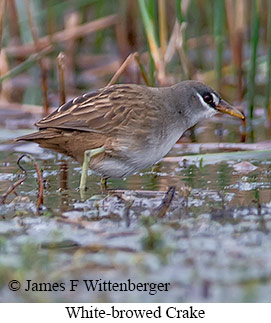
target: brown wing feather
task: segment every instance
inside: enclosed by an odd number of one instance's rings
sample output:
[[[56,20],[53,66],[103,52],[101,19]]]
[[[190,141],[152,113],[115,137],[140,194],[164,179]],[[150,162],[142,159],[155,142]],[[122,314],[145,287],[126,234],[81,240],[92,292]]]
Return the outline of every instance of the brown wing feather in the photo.
[[[165,108],[157,90],[146,87],[133,84],[134,85],[115,85],[89,93],[83,95],[61,106],[51,114],[35,124],[41,129],[36,133],[18,138],[18,140],[36,141],[40,146],[54,150],[71,156],[80,162],[83,162],[84,151],[100,147],[105,147],[105,153],[98,158],[104,158],[104,155],[123,160],[137,160],[144,149],[148,152],[148,147],[152,147],[154,138],[160,137],[163,132],[164,126],[164,114]]]
[[[101,134],[95,133],[77,131],[69,130],[64,130],[53,128],[47,128],[31,134],[17,138],[16,137],[16,141],[33,141],[39,144],[41,147],[46,148],[68,155],[72,157],[76,160],[82,164],[84,156],[84,151],[87,149],[93,149],[101,147],[104,145],[107,139],[107,136]]]
[[[136,117],[135,113],[140,115],[142,113],[146,114],[144,101],[147,102],[152,99],[152,93],[145,87],[133,84],[132,86],[128,84],[126,85],[115,85],[85,94],[68,102],[60,107],[48,116],[36,123],[36,126],[41,129],[48,128],[54,128],[92,132],[104,134],[112,133],[113,129],[118,129],[120,125],[129,123],[128,115],[136,107],[136,111],[133,115]]]

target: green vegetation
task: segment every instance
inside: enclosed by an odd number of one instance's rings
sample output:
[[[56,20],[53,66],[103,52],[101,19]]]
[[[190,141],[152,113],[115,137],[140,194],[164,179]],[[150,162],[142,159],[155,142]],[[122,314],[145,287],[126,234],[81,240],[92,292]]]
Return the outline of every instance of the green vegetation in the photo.
[[[246,98],[249,119],[254,119],[254,108],[263,102],[267,112],[270,106],[271,58],[271,19],[270,0],[262,0],[241,1],[223,0],[215,1],[213,6],[211,0],[202,1],[198,0],[184,1],[147,0],[129,1],[119,0],[117,4],[107,0],[79,0],[75,2],[70,0],[61,1],[51,0],[46,2],[30,0],[20,1],[10,0],[1,8],[4,21],[1,34],[2,38],[2,57],[0,61],[2,90],[12,101],[28,103],[24,95],[24,87],[15,95],[6,92],[5,82],[18,77],[34,80],[33,87],[39,80],[39,69],[42,68],[42,75],[43,102],[48,94],[54,91],[56,80],[56,58],[61,50],[65,56],[67,92],[76,89],[95,87],[98,85],[93,80],[99,78],[99,85],[105,85],[115,72],[128,54],[138,51],[141,64],[148,72],[148,82],[152,85],[167,85],[187,78],[200,79],[226,92],[229,87],[234,87],[228,96],[241,101]],[[125,73],[121,77],[120,82],[144,82],[139,69],[133,74],[128,66]],[[41,95],[37,95],[34,103],[38,105],[43,104]],[[50,88],[44,90],[46,77]],[[54,101],[50,105],[56,105]]]

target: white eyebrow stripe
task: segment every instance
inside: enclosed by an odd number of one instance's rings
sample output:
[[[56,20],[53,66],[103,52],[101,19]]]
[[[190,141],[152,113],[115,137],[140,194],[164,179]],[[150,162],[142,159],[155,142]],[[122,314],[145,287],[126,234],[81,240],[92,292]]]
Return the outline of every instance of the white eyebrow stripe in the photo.
[[[202,96],[198,93],[196,93],[201,103],[206,109],[210,109],[211,108],[204,100]]]
[[[211,94],[213,98],[213,100],[216,106],[218,105],[220,100],[218,96],[216,94],[212,93]]]

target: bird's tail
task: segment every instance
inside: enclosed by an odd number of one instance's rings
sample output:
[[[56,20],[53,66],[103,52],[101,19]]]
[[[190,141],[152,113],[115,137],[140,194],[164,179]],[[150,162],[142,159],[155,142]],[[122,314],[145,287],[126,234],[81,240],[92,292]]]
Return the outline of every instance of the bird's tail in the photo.
[[[37,141],[45,139],[50,139],[58,137],[60,134],[61,133],[57,131],[52,129],[50,132],[50,129],[45,129],[37,132],[32,133],[24,136],[21,136],[15,139],[15,141]]]

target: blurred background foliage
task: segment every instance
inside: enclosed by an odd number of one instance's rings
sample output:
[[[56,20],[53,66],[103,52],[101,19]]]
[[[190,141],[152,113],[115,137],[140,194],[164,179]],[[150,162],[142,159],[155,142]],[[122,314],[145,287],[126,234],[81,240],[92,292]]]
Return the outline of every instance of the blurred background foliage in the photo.
[[[0,57],[1,102],[16,102],[25,104],[44,105],[46,114],[49,107],[59,106],[58,90],[59,84],[58,77],[57,58],[60,52],[64,53],[63,63],[65,75],[65,83],[67,98],[95,88],[105,86],[130,54],[138,52],[138,56],[132,56],[120,77],[115,79],[119,82],[130,82],[161,86],[169,85],[185,79],[198,79],[218,89],[225,98],[239,105],[252,120],[255,116],[254,106],[265,107],[266,115],[270,121],[271,51],[271,0],[112,0],[1,0],[0,15],[1,50]]]
[[[171,292],[150,301],[263,301],[270,301],[270,244],[271,216],[270,211],[271,189],[271,122],[270,103],[271,81],[271,0],[29,0],[0,0],[0,192],[7,202],[0,207],[1,232],[0,237],[0,296],[7,301],[90,301],[89,293],[70,294],[18,293],[4,291],[7,282],[15,278],[19,280],[48,281],[55,279],[85,279],[90,273],[94,277],[121,280],[125,277],[154,281],[164,278],[174,286]],[[63,156],[23,144],[17,146],[5,140],[28,133],[35,121],[65,101],[83,93],[115,82],[148,84],[154,86],[167,86],[186,79],[200,80],[212,86],[227,100],[245,112],[251,122],[245,130],[238,119],[215,117],[188,131],[163,161],[150,170],[131,176],[124,180],[112,180],[110,186],[117,195],[100,196],[99,177],[93,174],[87,194],[92,197],[86,202],[80,202],[78,189],[79,165]],[[34,201],[37,195],[35,171],[33,165],[27,165],[28,177],[24,184],[16,187],[16,197],[9,193],[22,178],[17,171],[16,160],[23,151],[34,155],[42,171],[45,187],[43,216],[39,216]],[[92,296],[92,301],[149,301],[148,295],[107,294]],[[173,185],[177,192],[167,214],[160,219],[156,213],[165,203],[161,196]]]

